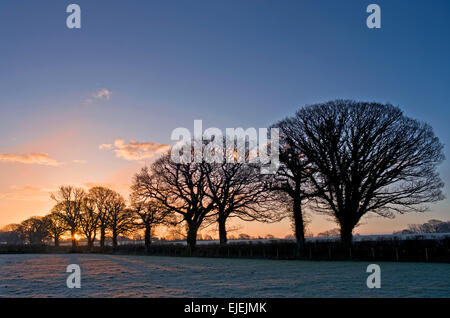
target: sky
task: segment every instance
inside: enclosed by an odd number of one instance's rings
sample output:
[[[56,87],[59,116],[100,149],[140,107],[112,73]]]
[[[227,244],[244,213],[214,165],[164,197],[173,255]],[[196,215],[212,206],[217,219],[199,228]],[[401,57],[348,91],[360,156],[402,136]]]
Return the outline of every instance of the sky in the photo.
[[[175,0],[161,1],[1,0],[0,8],[0,226],[48,213],[52,206],[49,194],[63,184],[87,187],[100,184],[108,186],[126,195],[134,175],[143,165],[151,163],[171,142],[170,134],[176,127],[185,127],[192,131],[195,118],[203,120],[203,127],[233,128],[266,127],[292,114],[301,106],[340,98],[391,103],[400,107],[406,115],[430,123],[445,147],[445,154],[449,159],[450,71],[450,2],[446,0],[423,1],[333,0],[237,1]],[[431,206],[427,213],[401,215],[393,219],[367,217],[357,229],[359,233],[388,233],[405,228],[408,224],[425,222],[430,219],[450,220],[448,199]],[[293,232],[287,220],[278,224],[232,223],[242,232],[254,235],[272,234],[281,238]],[[68,29],[66,7],[73,2],[81,7],[81,29]],[[381,7],[381,29],[368,29],[366,7],[373,2]],[[316,234],[336,227],[329,219],[311,213],[309,230]],[[447,196],[450,179],[450,166],[447,160],[439,167]]]

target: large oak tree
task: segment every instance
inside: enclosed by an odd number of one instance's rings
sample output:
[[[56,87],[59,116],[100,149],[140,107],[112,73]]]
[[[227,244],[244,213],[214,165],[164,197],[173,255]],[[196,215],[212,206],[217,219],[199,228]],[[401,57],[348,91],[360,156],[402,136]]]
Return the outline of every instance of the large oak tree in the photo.
[[[386,217],[394,217],[395,212],[423,211],[427,208],[424,204],[443,199],[442,189],[443,185],[436,168],[444,160],[443,146],[429,125],[405,116],[400,109],[389,104],[369,103],[346,100],[337,100],[325,103],[313,105],[302,108],[293,116],[281,121],[277,125],[288,144],[297,154],[305,156],[311,163],[314,173],[310,173],[310,180],[316,193],[316,209],[333,217],[340,226],[342,243],[347,246],[351,245],[353,229],[367,213],[374,213]]]

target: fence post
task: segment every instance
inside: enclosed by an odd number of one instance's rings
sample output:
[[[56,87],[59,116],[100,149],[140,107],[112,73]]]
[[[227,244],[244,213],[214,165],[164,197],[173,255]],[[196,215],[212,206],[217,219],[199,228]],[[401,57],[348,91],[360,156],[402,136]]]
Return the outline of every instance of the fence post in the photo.
[[[329,254],[329,260],[331,260],[331,247],[328,248]]]
[[[310,247],[309,250],[309,258],[312,259],[312,247]]]
[[[371,248],[372,255],[372,259],[375,260],[375,253],[374,248]]]
[[[279,256],[279,250],[277,247],[276,252],[276,257],[278,260]]]
[[[399,259],[398,248],[395,249],[396,253],[396,260],[398,263]]]
[[[429,249],[425,248],[425,257],[427,263],[428,261],[428,250]]]
[[[352,259],[352,252],[351,248],[349,248],[349,252],[350,260]]]

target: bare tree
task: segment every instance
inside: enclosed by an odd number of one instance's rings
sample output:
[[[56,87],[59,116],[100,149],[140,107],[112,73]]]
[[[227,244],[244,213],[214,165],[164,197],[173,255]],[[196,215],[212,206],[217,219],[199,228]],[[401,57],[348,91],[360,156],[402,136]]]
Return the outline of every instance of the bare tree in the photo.
[[[26,240],[30,244],[43,244],[45,239],[49,237],[48,226],[48,220],[42,217],[35,216],[27,219],[20,224],[20,230],[23,234]]]
[[[98,227],[99,219],[99,214],[97,213],[95,200],[90,196],[86,196],[83,201],[82,208],[80,215],[80,227],[81,231],[87,239],[88,248],[91,250],[95,241]]]
[[[211,215],[214,205],[213,201],[206,195],[207,187],[207,180],[204,169],[201,168],[202,163],[174,163],[168,153],[155,162],[151,168],[151,172],[146,166],[135,176],[134,185],[143,193],[150,198],[157,200],[169,213],[178,215],[187,225],[187,243],[188,247],[191,251],[195,248],[197,237],[197,233],[205,218]]]
[[[285,216],[279,210],[280,205],[274,206],[274,196],[271,196],[266,185],[264,177],[260,173],[260,165],[243,163],[213,163],[203,164],[201,168],[205,170],[207,185],[206,195],[210,197],[215,206],[214,209],[217,215],[217,220],[219,232],[220,245],[226,245],[227,241],[227,231],[226,222],[231,218],[236,218],[246,221],[258,221],[271,222],[280,220]]]
[[[61,236],[67,231],[67,228],[65,222],[60,218],[56,212],[58,211],[58,208],[54,208],[51,213],[45,216],[46,219],[48,223],[48,231],[50,236],[54,241],[55,248],[56,247],[58,247]]]
[[[132,213],[130,209],[127,209],[125,199],[118,193],[114,192],[113,196],[106,202],[108,213],[108,225],[112,235],[112,239],[113,249],[117,248],[118,242],[118,236],[126,233],[132,229],[133,222],[132,221]]]
[[[109,212],[108,208],[112,206],[109,202],[114,199],[114,191],[110,189],[101,186],[97,186],[90,189],[88,195],[90,199],[94,204],[96,209],[96,213],[98,217],[98,227],[100,231],[100,247],[104,248],[105,245],[106,231],[108,227]]]
[[[320,237],[328,237],[339,236],[340,234],[340,230],[337,228],[335,228],[333,229],[318,233],[317,236]]]
[[[289,125],[285,125],[282,123],[274,126],[281,129],[279,158],[281,164],[276,175],[269,179],[269,186],[271,190],[280,194],[279,202],[284,202],[291,206],[292,212],[292,223],[297,245],[297,257],[302,254],[305,243],[305,235],[306,219],[303,207],[310,198],[314,197],[314,191],[309,181],[312,170],[311,164],[306,156],[296,148],[291,136]]]
[[[427,208],[423,204],[443,199],[442,190],[443,184],[437,172],[437,165],[444,160],[443,147],[429,125],[406,117],[400,109],[389,104],[367,103],[344,100],[338,100],[331,102],[309,106],[301,109],[292,117],[279,122],[280,132],[292,141],[295,152],[304,154],[311,163],[317,174],[311,174],[310,178],[317,194],[317,210],[332,216],[340,225],[341,240],[345,246],[350,246],[352,241],[352,230],[366,213],[372,212],[384,217],[394,217],[394,212],[403,213],[410,211],[423,211]]]
[[[162,206],[158,201],[150,197],[148,197],[145,191],[141,192],[143,190],[139,186],[133,185],[133,191],[131,195],[130,194],[131,209],[135,217],[136,228],[144,228],[144,239],[147,252],[150,252],[151,243],[153,230],[159,225],[166,225],[170,223],[169,216],[170,218],[170,211]]]
[[[0,229],[0,242],[4,242],[8,244],[23,244],[25,240],[25,239],[22,232],[21,233],[21,228],[20,224],[9,224]]]
[[[241,240],[249,240],[251,239],[250,235],[244,233],[240,233],[242,234],[239,234],[238,238]]]
[[[57,192],[51,194],[51,198],[56,202],[55,210],[54,213],[66,224],[68,231],[70,231],[72,243],[72,248],[76,248],[77,244],[75,234],[79,232],[80,220],[80,215],[82,208],[83,201],[86,194],[84,190],[80,188],[76,188],[71,186],[61,186]]]
[[[408,228],[405,232],[413,234],[436,233],[450,233],[450,223],[449,221],[445,222],[440,220],[432,219],[425,223],[421,224],[410,224],[409,223]]]

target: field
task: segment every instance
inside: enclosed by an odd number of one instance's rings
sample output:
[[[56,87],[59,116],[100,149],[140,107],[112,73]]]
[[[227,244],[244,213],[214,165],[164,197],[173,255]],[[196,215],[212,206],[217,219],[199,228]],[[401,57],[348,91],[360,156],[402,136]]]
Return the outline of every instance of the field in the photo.
[[[87,254],[10,254],[0,256],[0,297],[450,297],[450,265],[437,263],[402,263],[380,262],[381,270],[381,289],[367,289],[366,284],[367,274],[365,269],[369,263],[361,262],[329,262],[241,259],[227,259],[139,256]],[[68,264],[79,264],[81,268],[81,289],[69,289],[66,285],[66,268]]]

